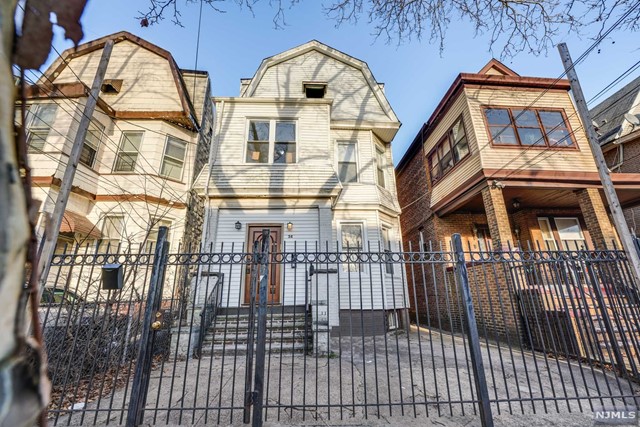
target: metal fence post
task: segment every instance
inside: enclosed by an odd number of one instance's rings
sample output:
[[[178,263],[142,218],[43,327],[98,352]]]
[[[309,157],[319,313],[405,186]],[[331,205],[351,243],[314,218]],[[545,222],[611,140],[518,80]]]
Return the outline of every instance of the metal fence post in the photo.
[[[480,347],[480,342],[472,299],[471,295],[465,258],[460,234],[456,233],[452,235],[452,239],[456,264],[455,268],[458,278],[458,282],[463,301],[463,308],[465,312],[467,332],[471,362],[474,374],[475,383],[479,404],[481,422],[483,427],[493,427],[493,421],[488,390]]]
[[[161,226],[158,232],[158,237],[147,299],[141,336],[129,403],[126,423],[126,427],[133,427],[141,424],[143,419],[149,385],[153,348],[153,340],[156,330],[152,325],[160,307],[168,252],[167,227]]]
[[[255,311],[258,271],[260,247],[258,241],[253,243],[253,249],[251,262],[250,279],[250,288],[249,292],[250,296],[249,312],[247,334],[246,370],[245,371],[245,395],[243,415],[243,423],[248,425],[251,421],[251,407],[253,403],[253,363],[254,341]]]
[[[269,272],[270,229],[263,229],[262,234],[260,257],[258,318],[257,325],[257,334],[255,372],[252,427],[261,427],[263,423],[262,417],[265,364],[266,348],[266,327],[267,313],[266,313]]]

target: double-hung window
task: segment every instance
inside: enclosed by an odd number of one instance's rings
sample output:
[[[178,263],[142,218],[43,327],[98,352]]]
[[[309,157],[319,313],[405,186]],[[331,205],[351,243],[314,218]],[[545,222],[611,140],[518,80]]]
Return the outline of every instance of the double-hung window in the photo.
[[[358,181],[357,149],[357,143],[354,141],[338,141],[338,170],[339,178],[342,183],[354,183]]]
[[[57,110],[57,104],[35,104],[30,107],[29,114],[30,118],[28,139],[27,142],[29,152],[39,152],[43,151],[46,141],[51,129],[52,124],[54,123]]]
[[[341,237],[341,246],[343,253],[347,254],[346,262],[343,265],[343,271],[355,272],[362,271],[362,265],[359,261],[359,257],[357,254],[363,250],[364,232],[364,228],[363,223],[342,223],[340,229]]]
[[[541,109],[525,109],[497,108],[489,107],[484,110],[488,131],[493,145],[500,146],[515,146],[560,148],[573,147],[574,145],[563,110]]]
[[[296,162],[296,121],[287,120],[249,120],[246,154],[245,159],[246,163],[262,163],[285,164]]]
[[[385,150],[383,147],[376,145],[376,165],[377,177],[376,175],[378,185],[384,188],[385,186],[385,175],[386,165]]]
[[[118,215],[111,215],[109,216],[105,216],[103,220],[102,233],[102,238],[100,245],[101,252],[108,250],[110,252],[116,252],[118,249],[121,241],[124,222],[124,216]]]
[[[92,120],[89,125],[82,148],[79,162],[90,168],[94,168],[98,150],[104,131],[104,126],[100,123],[94,120]]]
[[[180,181],[182,178],[187,146],[186,142],[172,136],[168,136],[166,144],[161,168],[160,173],[162,176]]]
[[[114,172],[133,172],[135,169],[140,147],[141,142],[144,132],[140,131],[123,131],[117,154],[115,163],[113,168]]]
[[[166,239],[168,242],[170,239],[170,229],[172,224],[170,220],[162,219],[157,219],[152,222],[154,223],[150,229],[148,233],[147,240],[147,247],[149,250],[153,250],[157,244],[159,232],[159,228],[162,226],[168,227]]]
[[[428,162],[432,184],[436,182],[456,165],[470,154],[469,146],[462,118],[461,116],[445,134],[428,156]]]

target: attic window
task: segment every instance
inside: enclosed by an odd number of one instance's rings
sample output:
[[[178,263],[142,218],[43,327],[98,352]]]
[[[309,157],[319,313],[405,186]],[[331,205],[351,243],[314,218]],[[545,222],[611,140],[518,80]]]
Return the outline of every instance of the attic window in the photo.
[[[101,92],[105,94],[116,94],[120,92],[122,86],[123,80],[119,79],[105,79],[101,87]]]
[[[327,84],[323,83],[303,83],[306,98],[324,98],[326,91]]]

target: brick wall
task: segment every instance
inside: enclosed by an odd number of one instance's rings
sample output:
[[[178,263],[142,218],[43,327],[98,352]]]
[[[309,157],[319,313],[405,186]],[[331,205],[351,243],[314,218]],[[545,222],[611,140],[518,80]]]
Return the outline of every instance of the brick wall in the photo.
[[[608,213],[603,202],[598,189],[594,188],[586,188],[576,192],[584,220],[591,235],[592,242],[597,246],[607,246],[611,247],[615,241],[617,246],[620,246],[615,230],[609,218]]]
[[[400,218],[402,231],[403,242],[405,250],[409,250],[409,242],[413,248],[420,243],[420,230],[424,229],[424,235],[431,226],[427,223],[433,212],[429,209],[430,201],[430,189],[426,170],[425,161],[422,151],[420,150],[407,162],[401,170],[396,172],[396,184],[399,204],[402,210],[402,214]]]

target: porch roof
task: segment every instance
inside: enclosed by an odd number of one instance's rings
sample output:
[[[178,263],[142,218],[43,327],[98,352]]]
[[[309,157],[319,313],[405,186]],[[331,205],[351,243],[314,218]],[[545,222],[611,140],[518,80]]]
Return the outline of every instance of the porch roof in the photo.
[[[60,228],[60,232],[79,233],[83,235],[95,238],[100,238],[102,235],[98,227],[81,214],[69,211],[65,211]]]
[[[432,210],[440,216],[452,213],[458,210],[474,212],[484,212],[484,206],[481,193],[482,189],[489,185],[496,185],[502,187],[505,202],[510,211],[514,199],[518,199],[522,208],[538,208],[542,209],[565,208],[579,208],[579,203],[574,191],[586,188],[599,188],[606,205],[599,174],[592,172],[576,172],[533,170],[496,170],[484,169],[479,173],[475,175],[456,190],[440,201],[432,206]],[[613,173],[611,176],[621,204],[625,208],[640,204],[640,173]]]

